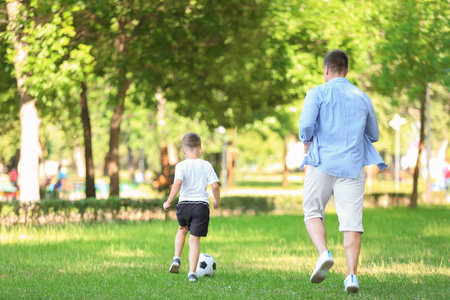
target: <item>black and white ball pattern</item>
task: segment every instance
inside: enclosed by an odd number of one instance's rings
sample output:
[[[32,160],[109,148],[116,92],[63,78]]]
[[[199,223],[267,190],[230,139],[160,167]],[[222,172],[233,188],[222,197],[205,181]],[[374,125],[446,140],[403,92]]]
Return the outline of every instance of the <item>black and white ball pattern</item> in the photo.
[[[196,272],[199,277],[204,276],[213,276],[216,270],[216,263],[212,256],[203,253],[201,254],[200,254]]]

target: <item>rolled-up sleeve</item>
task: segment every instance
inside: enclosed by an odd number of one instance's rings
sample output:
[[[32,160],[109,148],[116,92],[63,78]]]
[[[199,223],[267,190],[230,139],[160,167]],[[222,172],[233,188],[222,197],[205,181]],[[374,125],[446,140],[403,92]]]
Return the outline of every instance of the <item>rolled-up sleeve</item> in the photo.
[[[319,108],[316,88],[312,88],[314,89],[309,90],[305,98],[304,102],[304,106],[301,114],[299,120],[299,137],[302,142],[307,143],[311,142],[313,136],[315,123],[319,112]]]

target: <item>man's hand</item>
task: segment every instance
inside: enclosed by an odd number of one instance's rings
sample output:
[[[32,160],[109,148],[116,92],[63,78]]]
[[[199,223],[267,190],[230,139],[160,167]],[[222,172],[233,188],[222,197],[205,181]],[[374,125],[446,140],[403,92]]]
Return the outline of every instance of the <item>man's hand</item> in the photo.
[[[220,203],[216,201],[214,201],[214,209],[217,209],[218,208]]]
[[[311,143],[310,142],[308,143],[304,143],[304,153],[307,154],[309,150]]]
[[[170,204],[167,200],[165,203],[164,201],[163,207],[166,212],[170,207],[171,205],[171,202]]]

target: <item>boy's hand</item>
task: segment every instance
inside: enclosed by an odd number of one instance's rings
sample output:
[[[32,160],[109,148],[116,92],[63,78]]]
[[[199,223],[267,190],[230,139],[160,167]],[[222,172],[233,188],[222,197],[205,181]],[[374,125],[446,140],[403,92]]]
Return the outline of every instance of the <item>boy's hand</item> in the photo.
[[[167,201],[163,203],[163,209],[166,211],[170,208],[171,204],[172,203],[168,203],[168,201]]]
[[[219,203],[216,201],[214,201],[214,209],[217,209],[219,207]]]

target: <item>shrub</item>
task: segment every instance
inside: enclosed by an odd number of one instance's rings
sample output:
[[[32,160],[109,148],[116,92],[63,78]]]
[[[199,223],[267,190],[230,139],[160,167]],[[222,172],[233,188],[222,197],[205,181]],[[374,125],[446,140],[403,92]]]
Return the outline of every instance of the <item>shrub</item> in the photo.
[[[34,223],[41,223],[42,218],[47,221],[58,222],[62,220],[65,222],[82,221],[94,221],[110,219],[114,220],[119,219],[131,219],[132,216],[140,218],[145,212],[162,212],[162,205],[167,199],[167,197],[159,199],[133,199],[114,197],[98,200],[94,198],[88,198],[74,201],[57,199],[43,199],[38,202],[21,202],[17,200],[6,202],[0,202],[0,220],[2,225],[12,225],[22,221],[27,224]],[[224,196],[221,200],[221,209],[245,212],[252,211],[257,214],[270,212],[274,210],[287,211],[300,211],[303,200],[301,196]],[[370,201],[375,205],[379,205],[381,199],[387,200],[387,205],[400,205],[407,204],[409,200],[409,194],[403,193],[389,193],[387,194],[375,193],[365,195],[366,200]],[[172,205],[170,210],[176,210],[176,205]],[[150,218],[155,217],[151,213]],[[177,203],[177,198],[173,203]]]

